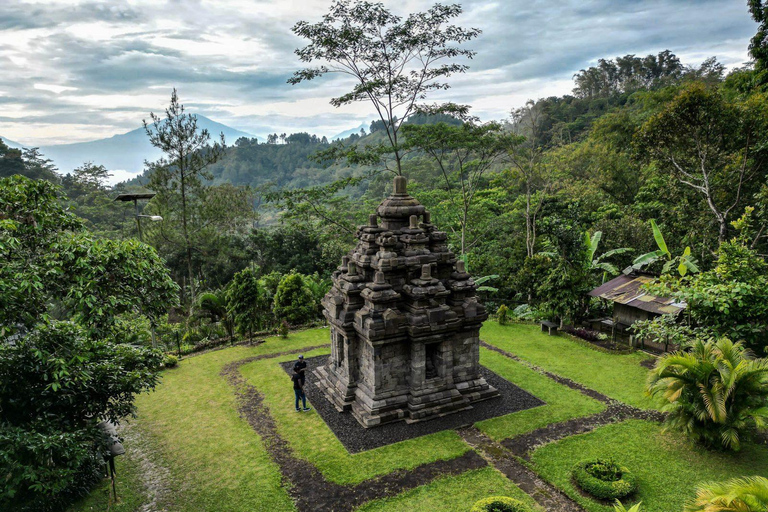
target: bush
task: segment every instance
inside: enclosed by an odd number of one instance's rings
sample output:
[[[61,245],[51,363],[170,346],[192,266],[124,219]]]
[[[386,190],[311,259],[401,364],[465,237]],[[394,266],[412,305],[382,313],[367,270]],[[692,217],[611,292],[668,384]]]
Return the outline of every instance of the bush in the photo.
[[[655,368],[649,373],[648,392],[662,407],[662,411],[667,413],[665,421],[666,426],[683,432],[709,447],[739,450],[742,442],[749,437],[754,429],[764,427],[768,419],[768,409],[765,405],[768,398],[768,359],[755,359],[753,354],[741,342],[734,343],[725,338],[714,341],[695,340],[688,352],[677,352],[665,355],[658,360]]]
[[[637,478],[625,467],[621,466],[610,460],[596,459],[578,462],[572,470],[572,476],[577,485],[583,490],[596,498],[610,500],[619,499],[629,495],[637,490]]]
[[[281,279],[274,297],[273,312],[278,319],[286,320],[290,325],[302,325],[308,322],[314,318],[316,309],[313,296],[302,275],[295,273],[291,273],[286,275]]]
[[[499,325],[506,325],[508,321],[509,309],[507,306],[502,304],[497,311],[497,317]]]
[[[178,357],[172,354],[165,354],[163,362],[163,366],[166,368],[172,368],[177,366],[179,361]]]
[[[492,496],[478,501],[475,503],[470,512],[532,512],[532,509],[524,503],[518,500],[509,497],[501,496]]]
[[[288,321],[283,320],[280,325],[278,329],[278,335],[283,338],[287,338],[289,333],[289,326],[287,322]]]

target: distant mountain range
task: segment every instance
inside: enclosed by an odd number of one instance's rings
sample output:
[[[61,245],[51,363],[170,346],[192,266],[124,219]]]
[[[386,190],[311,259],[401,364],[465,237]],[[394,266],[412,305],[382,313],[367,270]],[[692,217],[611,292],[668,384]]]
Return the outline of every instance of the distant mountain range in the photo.
[[[143,127],[110,137],[86,142],[43,146],[38,149],[45,157],[50,159],[62,174],[69,173],[86,162],[103,165],[114,175],[110,181],[114,183],[131,179],[144,172],[144,161],[153,161],[161,158],[161,151],[151,145]],[[251,138],[256,137],[262,142],[266,140],[265,136],[250,134],[230,127],[198,114],[198,127],[209,131],[213,140],[217,139],[219,133],[224,133],[227,145],[233,145],[239,137]],[[368,131],[371,122],[363,122],[358,126],[335,135],[331,140],[343,139],[353,134],[358,134],[362,128]],[[33,147],[32,145],[24,144],[0,137],[7,146],[14,148]]]
[[[51,159],[61,173],[67,174],[87,161],[104,166],[115,174],[115,181],[126,179],[143,172],[145,160],[157,160],[161,155],[161,151],[151,145],[143,127],[125,133],[102,139],[87,142],[44,146],[40,146],[40,152],[47,158]],[[223,125],[201,115],[197,115],[198,127],[209,131],[213,140],[218,138],[219,133],[223,133],[227,144],[232,146],[239,137],[253,138],[254,135]],[[2,138],[7,145],[14,148],[31,147]]]
[[[2,140],[5,145],[11,148],[16,149],[22,149],[23,145],[5,138],[5,137],[0,136],[0,140]]]
[[[361,129],[365,129],[366,134],[370,128],[370,122],[362,122],[358,127],[347,130],[340,133],[330,138],[331,141],[339,139],[344,139],[348,137],[353,134],[359,134]]]

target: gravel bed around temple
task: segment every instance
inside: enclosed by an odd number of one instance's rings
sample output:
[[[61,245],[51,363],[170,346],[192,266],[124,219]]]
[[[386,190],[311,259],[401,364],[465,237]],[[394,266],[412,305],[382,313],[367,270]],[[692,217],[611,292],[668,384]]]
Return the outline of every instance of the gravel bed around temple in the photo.
[[[319,414],[331,430],[350,453],[355,453],[442,431],[474,424],[479,421],[545,405],[544,402],[485,368],[481,366],[481,372],[489,384],[499,390],[500,397],[472,404],[472,409],[451,414],[431,420],[410,424],[401,421],[367,429],[361,426],[350,412],[339,413],[314,383],[311,370],[326,363],[329,356],[319,356],[306,359],[308,365],[305,393],[313,409],[309,414]],[[284,370],[290,374],[295,361],[280,363]],[[286,389],[290,388],[291,382],[286,378]],[[294,407],[292,401],[286,407]]]

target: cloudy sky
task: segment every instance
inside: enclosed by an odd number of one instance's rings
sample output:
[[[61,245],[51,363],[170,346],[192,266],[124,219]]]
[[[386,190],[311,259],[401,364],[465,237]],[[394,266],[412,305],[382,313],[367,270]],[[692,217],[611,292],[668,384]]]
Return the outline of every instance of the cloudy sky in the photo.
[[[290,30],[298,20],[317,21],[327,9],[331,0],[109,0],[50,0],[46,1],[0,0],[0,135],[30,145],[76,142],[106,137],[137,128],[150,111],[159,111],[167,104],[171,89],[177,86],[181,100],[191,110],[248,133],[307,131],[330,136],[374,117],[367,103],[336,109],[327,103],[330,97],[348,88],[349,82],[338,75],[291,87],[285,81],[300,65],[292,51],[303,43]],[[573,73],[603,58],[631,53],[642,55],[670,49],[687,64],[697,64],[712,55],[731,68],[747,61],[747,44],[756,29],[743,0],[464,0],[460,25],[481,28],[484,34],[468,46],[478,52],[467,74],[450,80],[453,87],[443,95],[454,101],[474,105],[474,113],[485,119],[506,117],[510,109],[529,99],[570,92]],[[421,0],[383,0],[398,15],[426,8],[434,2]]]

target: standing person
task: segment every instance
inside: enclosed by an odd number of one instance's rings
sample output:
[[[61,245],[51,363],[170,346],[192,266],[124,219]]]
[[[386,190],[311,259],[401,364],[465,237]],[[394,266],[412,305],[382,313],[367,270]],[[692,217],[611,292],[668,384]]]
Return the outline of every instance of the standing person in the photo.
[[[302,388],[306,382],[306,378],[305,371],[307,367],[307,363],[304,360],[304,356],[299,354],[297,362],[294,365],[294,371],[296,371],[300,374],[301,378]]]
[[[295,367],[294,372],[291,378],[293,382],[293,386],[295,395],[295,410],[299,413],[302,409],[299,408],[299,402],[301,398],[304,412],[311,410],[306,403],[306,397],[303,388],[302,376]]]

